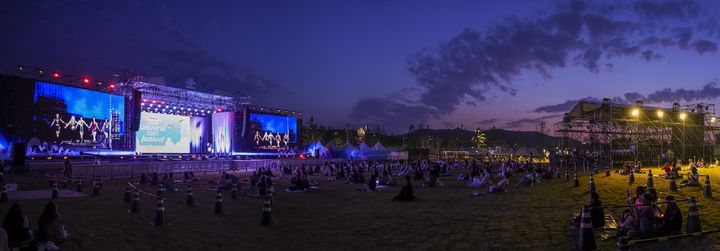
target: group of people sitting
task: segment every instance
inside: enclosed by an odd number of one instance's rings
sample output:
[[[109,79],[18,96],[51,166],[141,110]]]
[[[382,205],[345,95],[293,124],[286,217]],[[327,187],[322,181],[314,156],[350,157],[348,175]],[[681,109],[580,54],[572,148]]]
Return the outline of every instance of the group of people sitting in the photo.
[[[666,196],[664,200],[664,209],[659,206],[657,192],[652,188],[647,189],[639,185],[636,190],[636,197],[628,196],[628,203],[631,207],[625,210],[619,220],[618,227],[617,236],[623,236],[643,238],[648,238],[656,236],[668,235],[680,233],[682,229],[682,213],[676,202],[674,197],[670,195]]]
[[[38,228],[34,231],[32,230],[27,216],[24,215],[19,204],[15,203],[11,206],[3,221],[0,231],[0,250],[58,250],[58,245],[64,242],[69,236],[68,232],[65,228],[62,222],[62,218],[55,202],[48,202],[38,220]]]

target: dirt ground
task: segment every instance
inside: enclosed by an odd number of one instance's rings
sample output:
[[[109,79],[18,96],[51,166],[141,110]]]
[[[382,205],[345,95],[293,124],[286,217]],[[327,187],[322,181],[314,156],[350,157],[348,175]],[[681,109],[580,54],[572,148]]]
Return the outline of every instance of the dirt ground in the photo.
[[[224,197],[225,215],[213,215],[215,194],[207,184],[193,186],[198,207],[185,207],[185,188],[170,194],[165,204],[166,216],[171,225],[155,226],[150,224],[155,214],[155,201],[141,196],[141,214],[128,213],[129,205],[121,202],[127,180],[106,181],[100,197],[61,198],[58,203],[65,225],[71,233],[71,238],[60,246],[64,250],[358,250],[572,250],[576,248],[577,231],[568,229],[565,222],[587,201],[588,184],[587,175],[580,175],[580,188],[573,188],[570,182],[559,180],[544,180],[532,187],[512,188],[506,193],[476,197],[470,196],[472,190],[454,179],[460,170],[453,170],[449,176],[443,177],[444,187],[414,189],[418,200],[414,202],[394,202],[390,199],[398,193],[399,187],[388,188],[375,192],[354,191],[360,186],[331,181],[321,176],[313,176],[320,184],[320,189],[304,193],[290,193],[281,191],[274,198],[272,212],[273,227],[259,226],[263,203],[263,199],[246,197],[233,201],[227,193]],[[714,198],[708,199],[702,198],[702,187],[683,187],[673,194],[679,199],[691,196],[697,196],[704,231],[720,228],[720,212],[717,199],[720,195],[720,169],[701,169],[699,173],[711,175]],[[626,176],[614,174],[607,178],[602,172],[594,179],[604,205],[624,205],[626,189],[645,184],[647,175],[637,175],[635,186],[629,187]],[[634,246],[632,250],[718,250],[720,234],[711,234],[706,237]],[[47,200],[24,200],[19,202],[35,228],[37,219]],[[596,231],[597,242],[600,250],[616,250],[615,240],[602,241]],[[669,193],[667,180],[655,177],[654,183],[660,193]],[[683,216],[687,216],[688,202],[679,202]],[[275,187],[279,190],[287,187],[288,181],[276,181]],[[4,216],[11,203],[0,204],[0,215]],[[622,208],[605,210],[617,216],[622,212]],[[215,179],[217,175],[208,174],[199,176],[205,180]],[[145,190],[155,193],[154,187],[145,186]],[[91,189],[86,184],[84,192],[90,193]],[[35,184],[44,182],[39,178]]]

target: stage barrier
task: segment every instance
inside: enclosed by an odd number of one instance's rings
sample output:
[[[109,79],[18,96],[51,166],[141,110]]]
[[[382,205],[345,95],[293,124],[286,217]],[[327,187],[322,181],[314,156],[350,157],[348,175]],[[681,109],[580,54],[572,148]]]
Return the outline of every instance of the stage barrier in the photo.
[[[221,172],[225,171],[236,172],[251,172],[261,168],[270,168],[277,171],[281,165],[290,165],[294,166],[305,165],[321,165],[327,162],[337,162],[345,160],[333,159],[322,160],[314,159],[303,160],[297,159],[260,159],[256,160],[219,160],[197,161],[157,161],[135,162],[108,162],[97,165],[90,163],[73,163],[72,176],[83,176],[87,178],[101,176],[103,180],[108,180],[140,177],[141,173],[149,174],[155,172],[160,174],[173,173],[193,172],[197,174],[209,172]],[[31,162],[28,166],[32,173],[61,173],[62,163],[59,162],[54,164],[42,163],[38,163],[34,165]]]

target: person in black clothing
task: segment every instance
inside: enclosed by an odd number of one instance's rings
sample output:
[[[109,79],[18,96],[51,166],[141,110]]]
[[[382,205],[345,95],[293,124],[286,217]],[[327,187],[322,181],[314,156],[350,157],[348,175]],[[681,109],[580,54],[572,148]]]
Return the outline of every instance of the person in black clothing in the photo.
[[[153,172],[152,175],[150,183],[150,185],[155,186],[156,186],[161,183],[160,182],[159,177],[157,172]]]
[[[406,185],[402,187],[402,188],[399,194],[392,199],[395,201],[414,201],[416,198],[413,193],[413,190],[410,176],[405,176],[406,181]]]
[[[377,178],[377,171],[375,171],[375,172],[371,174],[369,179],[367,182],[368,189],[372,191],[376,191],[377,183],[376,184]]]
[[[682,230],[682,214],[680,209],[677,205],[673,196],[667,196],[665,199],[666,203],[666,207],[664,211],[664,216],[658,219],[659,224],[657,227],[656,233],[665,234],[665,235],[670,234],[680,233]]]
[[[4,219],[2,227],[7,233],[8,237],[8,243],[11,248],[20,248],[20,250],[34,250],[32,246],[33,246],[34,240],[33,234],[29,227],[28,219],[24,216],[18,203],[14,203],[11,207]]]
[[[591,207],[591,212],[590,210],[593,228],[600,228],[604,227],[605,223],[604,209],[602,208],[602,204],[599,197],[599,193],[593,192],[590,197],[590,202],[589,206]]]

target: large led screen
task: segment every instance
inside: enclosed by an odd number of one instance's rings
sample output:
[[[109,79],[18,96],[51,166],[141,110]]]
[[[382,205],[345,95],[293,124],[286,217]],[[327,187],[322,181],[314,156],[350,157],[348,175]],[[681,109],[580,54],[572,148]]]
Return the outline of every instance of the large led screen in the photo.
[[[136,152],[143,153],[189,153],[191,140],[191,134],[190,117],[177,115],[142,112],[139,129],[136,134]]]
[[[297,127],[297,119],[293,117],[258,113],[250,113],[248,126],[252,141],[253,146],[258,149],[285,149],[296,143]]]
[[[233,130],[234,128],[234,112],[223,112],[219,113],[212,113],[212,127],[213,141],[215,153],[230,153],[231,151]]]
[[[112,138],[124,135],[125,104],[122,96],[44,82],[36,82],[33,100],[35,110],[32,115],[32,119],[35,128],[33,137],[37,137],[40,141],[48,142],[49,146],[79,146],[108,147],[112,146]]]

